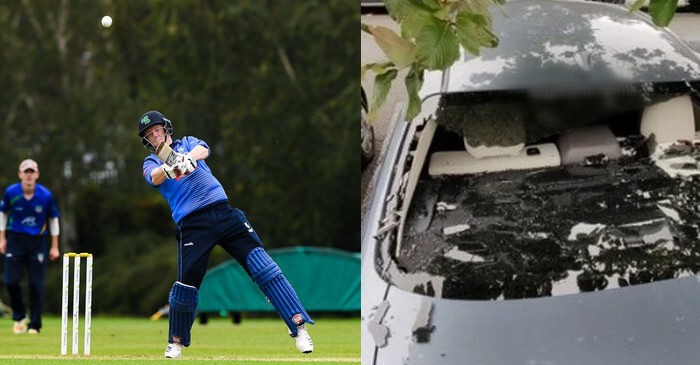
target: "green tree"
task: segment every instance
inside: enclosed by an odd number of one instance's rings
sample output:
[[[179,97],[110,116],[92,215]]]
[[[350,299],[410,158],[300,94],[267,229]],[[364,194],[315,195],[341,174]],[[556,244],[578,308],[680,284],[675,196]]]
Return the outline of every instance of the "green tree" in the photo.
[[[142,177],[142,162],[147,154],[136,133],[137,117],[146,110],[160,109],[173,121],[176,136],[193,135],[208,142],[212,152],[207,162],[226,189],[231,204],[247,212],[267,248],[297,245],[330,246],[359,251],[359,226],[355,218],[360,208],[356,122],[357,112],[354,102],[360,86],[350,60],[359,58],[359,41],[354,33],[360,22],[355,4],[342,0],[294,2],[289,1],[159,0],[68,0],[52,1],[26,0],[0,3],[0,83],[0,190],[17,181],[17,163],[28,156],[40,162],[40,182],[54,191],[61,209],[61,249],[96,252],[95,297],[109,298],[115,306],[96,304],[97,310],[124,313],[154,311],[153,302],[135,305],[120,296],[153,298],[162,301],[164,276],[170,279],[174,265],[174,229],[168,205],[156,190],[147,186]],[[60,270],[50,264],[47,280],[47,302],[58,302],[49,297],[60,292]],[[114,19],[112,26],[104,29],[99,20],[107,13]],[[157,294],[145,292],[150,286]]]

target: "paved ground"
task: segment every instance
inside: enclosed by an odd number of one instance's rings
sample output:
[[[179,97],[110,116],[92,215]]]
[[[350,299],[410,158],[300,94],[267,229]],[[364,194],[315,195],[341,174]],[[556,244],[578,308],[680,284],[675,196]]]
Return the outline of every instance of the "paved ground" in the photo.
[[[385,104],[380,111],[376,119],[372,121],[375,132],[375,146],[376,152],[374,160],[362,173],[361,180],[361,196],[362,202],[361,219],[363,219],[368,205],[367,198],[368,193],[372,188],[377,162],[381,160],[384,144],[393,122],[392,115],[403,105],[405,98],[405,87],[402,82],[397,82],[392,89]],[[670,26],[671,30],[688,41],[700,52],[700,14],[678,13],[674,18]],[[381,61],[385,59],[384,55],[374,42],[372,37],[361,31],[361,64]],[[369,14],[361,16],[361,22],[370,25],[381,25],[399,31],[398,25],[390,19],[388,15]],[[370,74],[361,81],[371,103],[373,92],[373,78]],[[402,80],[404,75],[399,75],[398,80]]]

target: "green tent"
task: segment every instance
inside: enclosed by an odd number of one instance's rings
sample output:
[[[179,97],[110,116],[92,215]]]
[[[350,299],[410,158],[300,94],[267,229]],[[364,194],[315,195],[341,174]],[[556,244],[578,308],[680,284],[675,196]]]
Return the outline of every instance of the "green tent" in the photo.
[[[360,311],[360,291],[361,279],[359,254],[336,249],[315,247],[295,247],[268,250],[269,255],[273,258],[294,288],[307,311]],[[259,288],[235,260],[230,260],[214,267],[208,271],[201,285],[199,295],[198,312],[203,313],[228,311],[233,312],[262,311],[275,311]]]

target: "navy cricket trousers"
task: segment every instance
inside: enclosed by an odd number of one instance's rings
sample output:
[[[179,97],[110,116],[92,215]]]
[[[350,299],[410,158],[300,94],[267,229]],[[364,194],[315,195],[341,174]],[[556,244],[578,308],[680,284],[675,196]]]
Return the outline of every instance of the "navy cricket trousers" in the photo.
[[[178,223],[176,235],[178,242],[178,281],[185,284],[199,288],[207,269],[208,261],[212,249],[218,244],[228,253],[237,260],[244,269],[249,272],[246,262],[247,254],[255,248],[262,246],[260,239],[248,221],[243,211],[232,207],[225,201],[201,209],[187,215]]]
[[[47,255],[47,246],[45,236],[34,236],[10,231],[6,231],[7,246],[5,255],[3,280],[6,285],[10,298],[14,321],[18,321],[26,316],[26,309],[24,305],[20,283],[23,270],[26,266],[29,282],[29,302],[30,322],[28,327],[39,330],[42,326],[41,314],[42,314]]]

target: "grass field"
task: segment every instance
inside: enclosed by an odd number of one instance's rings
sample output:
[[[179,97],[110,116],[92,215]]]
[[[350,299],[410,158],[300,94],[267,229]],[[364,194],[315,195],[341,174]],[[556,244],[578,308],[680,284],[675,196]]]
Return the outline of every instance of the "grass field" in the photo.
[[[44,364],[91,363],[122,364],[126,362],[156,364],[180,361],[190,364],[226,362],[236,364],[360,364],[360,319],[316,318],[316,324],[308,327],[314,343],[314,353],[302,354],[297,351],[282,321],[278,319],[244,319],[240,325],[233,325],[230,320],[222,318],[213,319],[206,325],[194,324],[192,332],[192,345],[183,350],[183,358],[179,360],[169,360],[162,358],[167,342],[168,320],[164,319],[156,321],[139,318],[116,318],[94,317],[92,323],[92,337],[91,356],[60,356],[60,317],[45,317],[42,332],[37,335],[24,334],[16,335],[12,333],[12,321],[8,318],[0,318],[0,364]],[[83,353],[83,330],[84,322],[81,317],[80,346],[79,354]],[[68,354],[71,354],[71,321],[69,316]]]

